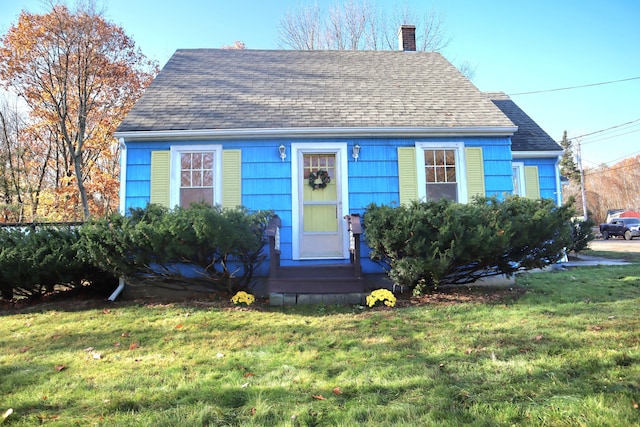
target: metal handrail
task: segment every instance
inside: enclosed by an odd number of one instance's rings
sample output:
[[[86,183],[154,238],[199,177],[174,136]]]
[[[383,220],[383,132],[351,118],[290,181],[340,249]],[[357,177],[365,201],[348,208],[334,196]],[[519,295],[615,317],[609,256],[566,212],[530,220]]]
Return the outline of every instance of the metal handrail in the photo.
[[[277,277],[280,266],[280,236],[281,220],[278,215],[274,215],[270,220],[266,232],[266,236],[268,237],[269,247],[270,270],[269,275],[272,277]]]
[[[362,228],[360,214],[351,214],[344,217],[347,221],[347,226],[350,238],[350,262],[353,266],[355,274],[359,276],[361,273],[361,263],[360,252]]]

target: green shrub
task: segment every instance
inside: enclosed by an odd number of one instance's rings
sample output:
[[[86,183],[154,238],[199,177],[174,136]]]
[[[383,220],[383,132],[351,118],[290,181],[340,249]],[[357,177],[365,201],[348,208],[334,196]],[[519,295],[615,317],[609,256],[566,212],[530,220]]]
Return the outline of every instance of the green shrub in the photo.
[[[18,298],[35,298],[55,292],[67,291],[96,284],[98,287],[112,286],[115,280],[94,268],[84,265],[78,254],[78,246],[79,234],[77,228],[66,226],[33,225],[29,227],[4,229],[0,230],[0,287],[1,297],[5,299]]]
[[[370,257],[383,264],[393,282],[414,288],[415,294],[434,289],[439,285],[471,283],[479,278],[498,275],[511,275],[518,271],[543,267],[560,259],[571,238],[569,221],[572,211],[569,205],[558,207],[550,200],[533,200],[511,195],[502,201],[495,198],[477,198],[467,205],[444,200],[414,203],[397,207],[369,205],[363,219],[366,242],[371,249]]]
[[[567,248],[568,251],[572,251],[577,254],[581,251],[587,248],[590,242],[596,238],[593,232],[593,227],[596,226],[596,222],[592,219],[583,220],[576,218],[571,219],[572,231],[572,236],[571,243]]]
[[[187,208],[166,209],[156,205],[150,205],[143,209],[133,209],[128,216],[114,215],[109,218],[95,221],[82,227],[81,232],[86,261],[113,274],[124,277],[131,281],[150,281],[179,279],[181,283],[205,285],[213,289],[233,292],[251,287],[255,270],[264,259],[265,233],[271,213],[267,212],[250,213],[244,209],[225,209],[199,204]],[[195,273],[196,277],[184,277],[187,273]]]

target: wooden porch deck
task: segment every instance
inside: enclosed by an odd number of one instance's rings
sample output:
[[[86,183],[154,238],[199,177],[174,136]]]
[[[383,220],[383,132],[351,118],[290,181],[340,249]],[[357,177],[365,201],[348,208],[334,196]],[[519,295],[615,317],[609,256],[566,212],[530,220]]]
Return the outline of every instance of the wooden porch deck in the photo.
[[[340,294],[355,294],[364,293],[364,281],[362,276],[360,260],[360,236],[362,232],[359,215],[346,215],[351,244],[350,243],[350,264],[317,264],[302,266],[280,266],[279,236],[280,218],[275,215],[267,230],[267,235],[269,239],[270,261],[270,272],[267,281],[267,293],[272,294],[283,294],[296,295],[295,300],[300,300],[299,295]]]

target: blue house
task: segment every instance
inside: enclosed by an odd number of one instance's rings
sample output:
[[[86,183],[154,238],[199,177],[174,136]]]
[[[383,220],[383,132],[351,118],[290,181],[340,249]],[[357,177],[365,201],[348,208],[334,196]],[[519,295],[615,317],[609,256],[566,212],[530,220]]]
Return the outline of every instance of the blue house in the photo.
[[[121,212],[155,203],[171,207],[202,201],[227,207],[244,206],[251,210],[273,210],[279,215],[277,265],[271,264],[271,276],[275,268],[323,264],[317,271],[307,270],[303,275],[313,279],[327,264],[346,265],[355,258],[349,220],[356,219],[370,203],[397,204],[417,199],[438,199],[443,197],[464,203],[476,195],[497,196],[514,193],[529,197],[561,199],[558,163],[563,150],[504,94],[487,94],[480,91],[439,53],[408,51],[322,51],[197,49],[177,50],[116,131],[123,147],[121,177]],[[272,279],[269,292],[303,292],[299,278],[285,286]],[[402,26],[399,36],[402,47],[415,40],[415,26]],[[378,266],[366,259],[367,249],[362,247],[362,271],[366,273],[381,272]],[[363,286],[342,284],[331,289],[354,291]]]

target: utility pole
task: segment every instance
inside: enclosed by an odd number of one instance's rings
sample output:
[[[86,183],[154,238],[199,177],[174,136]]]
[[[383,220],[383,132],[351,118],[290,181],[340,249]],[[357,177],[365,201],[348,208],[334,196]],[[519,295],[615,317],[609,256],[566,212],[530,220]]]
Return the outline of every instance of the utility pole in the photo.
[[[587,207],[586,196],[585,181],[584,172],[582,164],[581,151],[581,141],[578,137],[577,142],[577,159],[580,175],[581,192],[583,209],[583,214],[585,222],[588,218]]]

